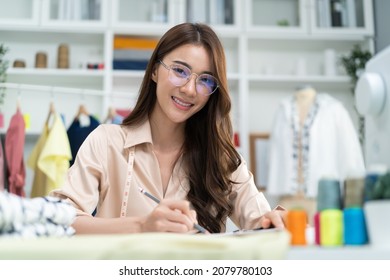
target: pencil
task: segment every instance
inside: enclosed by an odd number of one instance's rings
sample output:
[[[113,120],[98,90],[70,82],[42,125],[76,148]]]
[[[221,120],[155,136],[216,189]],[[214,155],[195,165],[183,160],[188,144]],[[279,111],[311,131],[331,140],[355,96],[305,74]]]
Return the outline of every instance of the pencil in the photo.
[[[140,192],[144,194],[146,196],[154,201],[159,204],[160,202],[160,200],[140,187],[138,187]],[[194,228],[198,230],[198,231],[202,233],[206,233],[206,229],[201,226],[198,224],[194,223]]]

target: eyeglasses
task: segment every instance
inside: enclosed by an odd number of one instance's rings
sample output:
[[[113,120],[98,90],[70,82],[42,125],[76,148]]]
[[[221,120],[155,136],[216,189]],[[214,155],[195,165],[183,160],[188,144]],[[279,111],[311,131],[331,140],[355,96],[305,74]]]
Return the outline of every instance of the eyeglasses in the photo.
[[[199,75],[191,72],[189,68],[183,65],[178,64],[174,64],[167,66],[163,61],[159,60],[159,61],[169,72],[169,79],[173,85],[180,87],[185,85],[191,79],[191,75],[196,75],[196,92],[200,94],[208,96],[215,92],[219,86],[216,78],[209,74],[203,74]]]

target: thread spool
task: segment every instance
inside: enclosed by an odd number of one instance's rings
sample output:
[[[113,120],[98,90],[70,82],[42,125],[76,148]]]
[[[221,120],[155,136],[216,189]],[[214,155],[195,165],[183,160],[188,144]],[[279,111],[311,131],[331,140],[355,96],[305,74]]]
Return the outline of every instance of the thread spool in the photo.
[[[320,244],[323,246],[339,246],[343,244],[343,212],[338,209],[327,209],[320,212]]]
[[[320,245],[320,212],[316,212],[318,213],[315,213],[314,218],[314,222],[315,238],[315,243],[316,245]]]
[[[306,212],[304,210],[296,209],[297,210],[292,210],[288,211],[287,216],[287,221],[286,226],[291,235],[291,245],[307,245],[306,238],[307,216]]]
[[[317,205],[317,211],[320,212],[323,210],[328,209],[341,209],[341,197],[340,182],[336,179],[327,178],[325,179],[321,179],[318,184]]]
[[[366,183],[364,182],[364,178],[348,178],[345,180],[344,187],[344,208],[361,207],[363,207],[364,185]]]
[[[366,225],[364,214],[362,208],[347,208],[343,210],[344,234],[344,244],[349,245],[359,245],[366,244],[368,240],[367,230]]]
[[[47,54],[44,52],[37,52],[35,58],[35,68],[47,68]]]
[[[66,44],[60,44],[58,48],[57,67],[57,68],[64,69],[70,68],[69,67],[69,46]]]

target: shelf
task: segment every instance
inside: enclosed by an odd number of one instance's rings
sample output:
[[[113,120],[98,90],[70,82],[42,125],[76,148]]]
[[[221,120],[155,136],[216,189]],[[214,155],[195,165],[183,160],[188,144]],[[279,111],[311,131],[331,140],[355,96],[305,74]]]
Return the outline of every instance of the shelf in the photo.
[[[101,0],[100,14],[97,19],[83,20],[73,18],[67,19],[60,16],[59,4],[65,2],[58,0],[13,0],[0,11],[0,38],[11,50],[6,57],[10,62],[7,82],[14,83],[100,90],[105,93],[101,96],[94,96],[91,107],[97,114],[105,115],[109,106],[116,105],[121,106],[134,103],[145,71],[112,70],[114,52],[113,41],[117,35],[128,35],[159,39],[167,30],[176,24],[189,21],[208,22],[219,36],[225,50],[228,84],[232,99],[232,114],[235,129],[240,135],[240,152],[249,162],[249,134],[251,129],[268,129],[279,99],[291,93],[298,85],[307,84],[313,85],[316,89],[333,93],[351,108],[350,81],[336,59],[353,49],[356,44],[373,51],[374,32],[373,27],[372,0],[355,0],[365,10],[359,10],[359,23],[357,27],[329,28],[319,27],[316,0],[226,0],[232,9],[229,22],[225,25],[225,19],[220,12],[225,9],[207,9],[225,4],[224,0],[211,1],[183,0]],[[58,46],[63,43],[69,44],[70,53],[70,69],[57,69]],[[81,101],[77,94],[66,98],[59,94],[60,105],[68,111]],[[46,52],[48,60],[46,69],[35,69],[35,54],[41,51]],[[325,55],[328,50],[333,50],[336,71],[325,71]],[[96,70],[86,70],[86,63],[104,63],[106,69]],[[19,69],[10,67],[16,59],[25,60],[27,68]],[[37,112],[30,117],[35,123],[46,116],[46,112]],[[186,5],[192,5],[200,17],[193,18]],[[278,26],[283,19],[287,19],[291,26]],[[47,94],[39,94],[40,104],[45,102]],[[7,101],[15,102],[16,94],[9,94]],[[336,73],[337,76],[325,76],[329,73]],[[30,93],[24,93],[24,102]],[[67,119],[71,118],[73,113],[68,113]]]
[[[276,76],[260,75],[249,75],[248,79],[251,85],[251,86],[270,89],[275,89],[286,88],[293,89],[300,85],[309,84],[318,89],[341,90],[347,91],[351,85],[350,78],[347,76],[337,76],[333,77],[319,76],[300,76],[280,75]]]
[[[58,76],[71,77],[73,76],[81,78],[82,77],[103,77],[104,75],[104,70],[74,69],[53,69],[25,68],[11,68],[6,72],[10,76],[16,76],[31,75],[51,77],[52,76]]]

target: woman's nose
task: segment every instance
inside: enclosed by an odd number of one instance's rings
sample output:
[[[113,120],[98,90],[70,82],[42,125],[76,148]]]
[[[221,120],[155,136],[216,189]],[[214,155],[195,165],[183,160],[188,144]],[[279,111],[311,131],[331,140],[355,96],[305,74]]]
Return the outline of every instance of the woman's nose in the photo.
[[[193,73],[190,77],[186,84],[185,83],[182,87],[182,91],[186,93],[187,95],[194,96],[197,94],[196,89],[196,82],[197,76]]]

